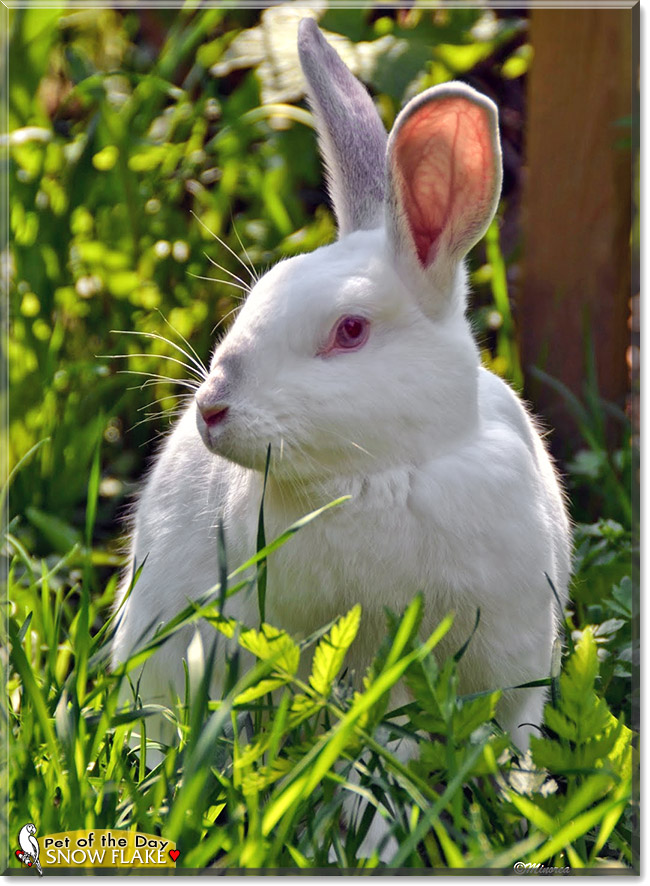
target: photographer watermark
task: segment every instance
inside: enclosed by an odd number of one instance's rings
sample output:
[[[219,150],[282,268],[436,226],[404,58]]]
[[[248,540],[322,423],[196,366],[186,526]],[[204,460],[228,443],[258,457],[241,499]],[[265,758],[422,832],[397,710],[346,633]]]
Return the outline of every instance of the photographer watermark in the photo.
[[[536,874],[540,875],[557,874],[568,874],[571,870],[570,866],[560,867],[546,866],[540,863],[527,863],[519,861],[513,865],[515,872],[522,874]]]

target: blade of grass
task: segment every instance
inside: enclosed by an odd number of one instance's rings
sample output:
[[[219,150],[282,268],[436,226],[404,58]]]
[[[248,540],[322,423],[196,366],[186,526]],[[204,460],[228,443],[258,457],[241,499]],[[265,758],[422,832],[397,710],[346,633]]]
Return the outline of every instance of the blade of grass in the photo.
[[[533,853],[529,860],[533,863],[544,862],[557,852],[562,850],[596,826],[608,815],[617,813],[619,817],[628,801],[627,797],[610,800],[606,800],[569,822],[546,843]]]
[[[426,657],[452,625],[449,615],[440,624],[426,643],[380,673],[364,694],[358,697],[350,709],[339,721],[328,734],[315,744],[291,774],[291,781],[269,805],[265,811],[262,828],[264,834],[267,835],[295,802],[294,814],[300,799],[311,792],[329,770],[340,755],[354,727],[363,714],[372,708],[379,700],[400,678],[412,663]]]
[[[47,443],[51,442],[51,438],[47,437],[34,444],[21,458],[10,472],[0,492],[0,514],[4,514],[5,502],[12,482],[16,475],[38,450]]]
[[[454,660],[457,664],[461,660],[470,644],[479,626],[481,613],[480,607],[477,606],[475,622],[472,630],[469,636],[458,651],[454,655]]]
[[[262,494],[259,511],[257,534],[257,553],[266,548],[266,544],[264,520],[264,504],[270,465],[271,453],[271,444],[269,443],[267,450]],[[267,578],[267,572],[266,557],[258,562],[257,575],[258,605],[259,612],[260,628],[266,620],[265,613]]]
[[[9,619],[9,633],[11,648],[10,654],[13,665],[20,678],[24,693],[30,700],[50,754],[51,761],[63,792],[67,794],[67,780],[61,768],[59,756],[59,750],[52,724],[42,692],[37,683],[30,664],[20,643],[14,620]]]
[[[290,538],[302,528],[310,523],[324,513],[349,500],[352,496],[344,495],[300,519],[287,528],[283,533],[231,573],[228,578],[232,578],[246,571],[261,561],[267,558],[269,554],[281,547]]]
[[[89,477],[88,488],[85,527],[85,542],[87,551],[90,552],[92,545],[92,537],[95,523],[100,481],[100,455],[102,438],[100,437],[96,445]]]

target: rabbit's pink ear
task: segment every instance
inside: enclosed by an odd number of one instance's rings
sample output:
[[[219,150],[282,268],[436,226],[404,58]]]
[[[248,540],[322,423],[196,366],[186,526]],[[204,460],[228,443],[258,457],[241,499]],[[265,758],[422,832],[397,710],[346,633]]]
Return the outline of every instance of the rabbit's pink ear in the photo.
[[[453,83],[434,87],[410,102],[397,118],[388,145],[388,188],[387,221],[389,234],[399,257],[407,255],[425,271],[431,270],[441,284],[449,282],[460,260],[485,232],[496,210],[500,193],[502,176],[497,111],[492,101],[464,84]]]

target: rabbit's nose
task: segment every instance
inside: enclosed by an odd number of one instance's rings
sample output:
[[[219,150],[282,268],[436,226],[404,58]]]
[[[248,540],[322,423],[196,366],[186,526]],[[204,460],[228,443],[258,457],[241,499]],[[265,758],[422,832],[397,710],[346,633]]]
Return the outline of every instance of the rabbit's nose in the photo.
[[[229,405],[226,399],[227,395],[227,386],[223,378],[217,377],[208,379],[198,390],[195,397],[198,409],[205,424],[211,428],[222,422],[227,416]]]

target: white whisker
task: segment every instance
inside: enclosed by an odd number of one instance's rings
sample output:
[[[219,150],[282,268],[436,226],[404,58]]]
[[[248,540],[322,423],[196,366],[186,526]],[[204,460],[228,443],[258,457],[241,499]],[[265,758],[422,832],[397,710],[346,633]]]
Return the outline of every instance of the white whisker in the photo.
[[[248,261],[248,266],[244,265],[251,275],[253,281],[256,282],[260,279],[256,272],[252,261],[249,254],[240,237],[235,224],[234,219],[231,212],[231,222],[232,228],[243,251]]]
[[[183,339],[190,349],[191,353],[187,352],[174,342],[157,333],[126,330],[111,330],[111,333],[116,334],[132,335],[141,336],[161,341],[167,344],[179,352],[191,362],[202,375],[205,379],[208,373],[206,368],[196,352],[185,338],[173,328],[161,313],[162,319]]]
[[[343,440],[364,453],[365,454],[372,458],[377,458],[366,449],[359,444],[351,440],[346,440],[345,438],[341,437]]]
[[[207,378],[208,372],[203,362],[196,351],[190,343],[180,331],[176,329],[164,315],[160,309],[156,309],[163,320],[170,329],[178,335],[187,346],[198,363],[204,372]],[[190,360],[190,355],[186,355]],[[168,342],[172,344],[174,343]]]
[[[149,448],[156,442],[161,438],[165,438],[167,435],[165,431],[156,430],[153,437],[150,438],[142,443],[139,448]]]
[[[188,271],[188,275],[196,279],[210,282],[214,282],[222,284],[236,288],[246,292],[250,292],[250,288],[245,285],[218,278],[214,278],[206,276],[195,274]]]
[[[354,441],[342,435],[328,426],[320,425],[311,417],[311,423],[315,429],[322,433],[334,435],[345,443],[356,448],[357,449],[372,458],[376,460],[377,456],[370,452],[362,446]]]
[[[250,288],[240,277],[228,269],[221,265],[208,255],[208,253],[204,251],[205,256],[211,264],[220,270],[227,274],[239,283],[240,287],[248,291]]]
[[[139,387],[142,389],[156,385],[162,381],[171,384],[187,388],[193,391],[198,391],[199,385],[190,381],[176,380],[163,376],[155,377],[157,376],[152,376]]]
[[[170,399],[177,400],[181,395],[174,393],[168,394],[154,400],[149,403],[142,406],[138,407],[137,411],[141,412],[165,401]],[[136,388],[141,390],[141,387]],[[187,403],[190,402],[188,398]]]
[[[167,355],[138,353],[132,354],[98,355],[111,359],[128,359],[132,357],[137,357],[167,360],[183,367],[200,381],[202,382],[206,376],[204,372],[200,374],[192,365],[173,357]]]
[[[223,325],[229,317],[230,317],[241,309],[241,305],[236,305],[235,307],[220,319],[211,331],[211,335],[213,335],[218,331],[219,327]]]
[[[250,270],[243,261],[226,242],[219,237],[198,217],[194,211],[192,213],[197,220],[207,232],[211,234],[217,242],[221,244],[242,266],[250,275],[251,271]],[[231,274],[226,269],[222,268],[225,272]],[[233,277],[237,276],[231,273]],[[245,282],[240,280],[241,283]]]
[[[131,426],[130,431],[132,431],[146,423],[160,418],[168,418],[170,419],[179,417],[182,414],[183,410],[178,410],[168,411],[163,410],[158,412],[148,414],[138,422]]]
[[[143,371],[129,370],[118,370],[116,374],[133,374],[147,377],[147,380],[141,385],[128,390],[143,389],[159,382],[168,382],[170,384],[188,388],[194,391],[198,389],[200,385],[196,382],[192,380],[180,379],[176,379],[166,376]]]

